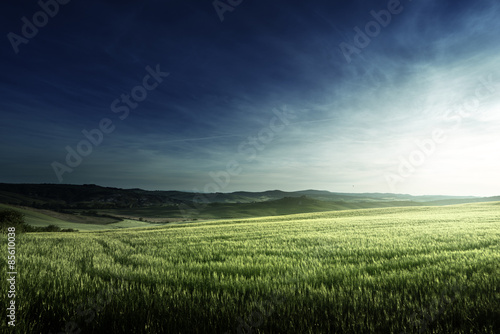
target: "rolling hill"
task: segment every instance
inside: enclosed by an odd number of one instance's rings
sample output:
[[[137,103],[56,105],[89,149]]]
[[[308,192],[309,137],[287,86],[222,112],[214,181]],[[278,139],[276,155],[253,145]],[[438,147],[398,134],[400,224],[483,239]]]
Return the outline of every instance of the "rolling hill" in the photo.
[[[91,185],[41,184],[14,184],[0,183],[0,203],[13,206],[24,213],[29,224],[41,226],[53,224],[66,228],[88,229],[94,226],[106,226],[110,227],[123,221],[134,222],[141,226],[150,223],[171,223],[201,219],[219,219],[257,217],[354,209],[412,206],[437,206],[468,203],[500,201],[500,197],[487,198],[467,196],[414,196],[402,194],[378,193],[337,193],[321,190],[308,190],[292,192],[273,190],[258,192],[249,192],[241,191],[230,193],[203,194],[177,191],[151,191],[139,189],[124,189]]]

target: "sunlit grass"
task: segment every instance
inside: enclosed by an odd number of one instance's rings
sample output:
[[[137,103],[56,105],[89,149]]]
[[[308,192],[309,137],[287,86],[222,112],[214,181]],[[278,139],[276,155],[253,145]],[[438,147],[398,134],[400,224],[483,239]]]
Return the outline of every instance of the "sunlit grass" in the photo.
[[[490,203],[469,205],[355,210],[236,220],[217,221],[149,228],[81,233],[37,233],[20,236],[18,251],[18,327],[34,332],[60,332],[72,317],[84,332],[128,332],[237,333],[238,318],[246,319],[256,310],[256,304],[266,301],[272,295],[284,296],[284,303],[274,306],[274,312],[252,329],[254,333],[384,333],[417,332],[422,329],[429,333],[495,333],[500,327],[500,204]],[[87,299],[112,289],[109,299],[90,322],[76,314],[78,305],[94,310]],[[6,296],[2,295],[1,300],[5,304]],[[451,287],[459,287],[451,293]]]

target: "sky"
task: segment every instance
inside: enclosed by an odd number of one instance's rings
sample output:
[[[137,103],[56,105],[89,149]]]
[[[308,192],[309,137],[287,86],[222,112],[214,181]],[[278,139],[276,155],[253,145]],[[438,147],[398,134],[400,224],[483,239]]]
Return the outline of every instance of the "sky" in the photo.
[[[500,43],[500,4],[495,0],[466,1],[394,0],[386,1],[260,0],[192,1],[126,0],[44,0],[38,1],[6,1],[0,5],[0,27],[3,34],[0,45],[0,182],[17,183],[96,184],[110,187],[213,192],[316,189],[337,192],[362,192],[489,196],[500,195]]]

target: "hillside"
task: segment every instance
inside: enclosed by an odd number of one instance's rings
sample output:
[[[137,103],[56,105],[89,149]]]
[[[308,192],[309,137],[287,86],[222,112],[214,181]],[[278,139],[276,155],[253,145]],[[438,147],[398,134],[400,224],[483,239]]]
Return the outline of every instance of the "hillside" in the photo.
[[[242,191],[230,193],[202,194],[177,191],[150,191],[139,189],[125,189],[87,185],[43,184],[12,184],[0,183],[0,203],[14,206],[24,212],[30,224],[43,226],[53,224],[65,227],[69,224],[111,225],[127,220],[149,223],[170,223],[203,219],[243,218],[355,209],[412,206],[436,206],[500,200],[500,197],[483,198],[477,197],[427,196],[415,196],[398,194],[378,193],[357,194],[353,193],[336,193],[319,190],[309,190],[290,192],[275,190],[260,192],[246,192]],[[83,229],[89,229],[86,225]]]
[[[299,197],[286,197],[276,200],[271,200],[263,202],[244,203],[240,204],[232,203],[212,203],[201,208],[198,213],[196,210],[192,217],[198,216],[202,218],[232,218],[255,217],[293,214],[354,209],[391,207],[410,206],[420,206],[424,204],[420,203],[407,201],[389,201],[355,202],[333,201],[325,201],[319,200],[303,195]]]
[[[62,209],[67,208],[126,208],[156,206],[166,206],[183,204],[190,205],[198,202],[209,203],[244,203],[263,202],[281,199],[287,197],[299,197],[306,196],[314,199],[326,201],[356,203],[363,202],[384,202],[407,201],[426,203],[445,201],[449,204],[468,202],[494,201],[499,198],[484,198],[468,196],[414,196],[402,194],[378,193],[339,193],[316,190],[309,190],[290,192],[274,190],[259,192],[247,192],[241,191],[229,193],[201,194],[192,192],[172,191],[151,191],[139,189],[125,189],[92,185],[42,184],[16,184],[0,183],[0,202],[42,208]]]

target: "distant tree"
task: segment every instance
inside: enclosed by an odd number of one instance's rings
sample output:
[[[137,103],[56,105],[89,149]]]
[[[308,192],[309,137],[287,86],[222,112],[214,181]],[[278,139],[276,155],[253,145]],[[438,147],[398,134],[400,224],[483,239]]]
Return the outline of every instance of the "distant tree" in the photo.
[[[70,229],[62,229],[61,232],[78,232],[78,231],[77,229],[73,229],[69,228]]]
[[[58,226],[54,225],[50,225],[46,227],[43,229],[47,232],[60,232],[61,230],[62,229]]]
[[[3,234],[7,233],[7,227],[15,227],[16,232],[20,233],[25,231],[27,226],[24,220],[24,214],[16,210],[12,209],[4,209],[0,211],[0,229]]]

